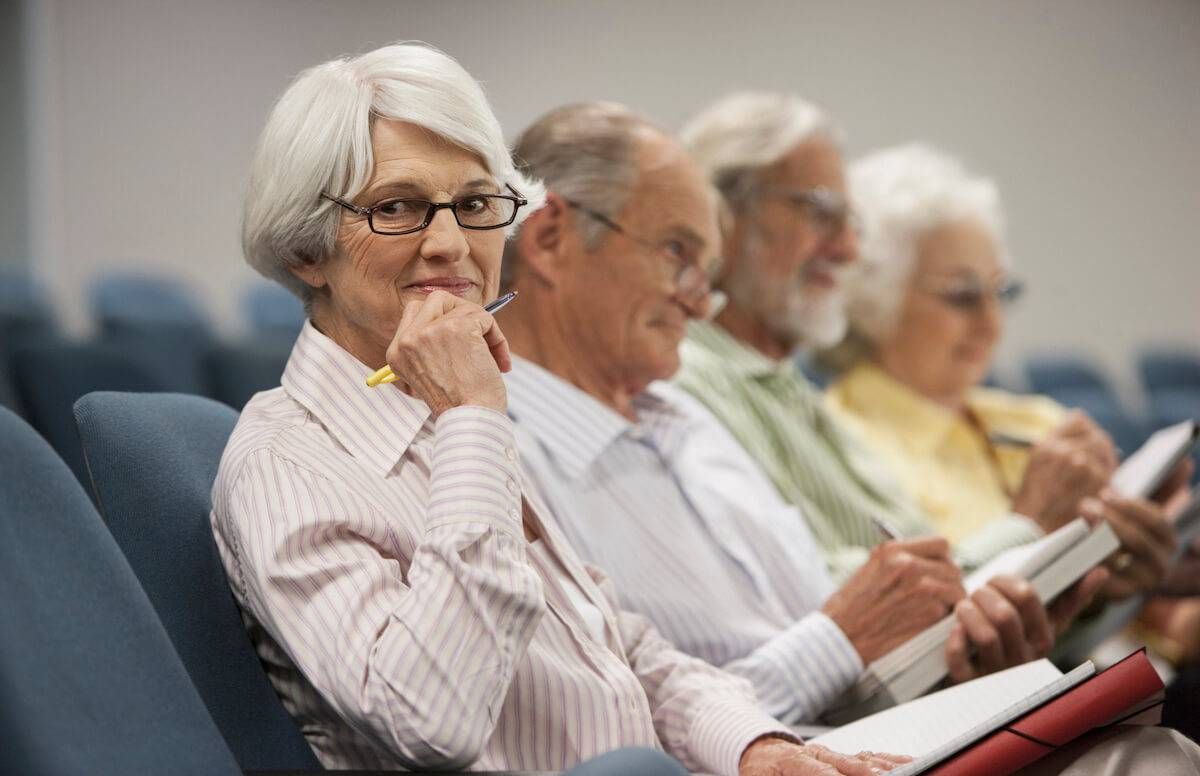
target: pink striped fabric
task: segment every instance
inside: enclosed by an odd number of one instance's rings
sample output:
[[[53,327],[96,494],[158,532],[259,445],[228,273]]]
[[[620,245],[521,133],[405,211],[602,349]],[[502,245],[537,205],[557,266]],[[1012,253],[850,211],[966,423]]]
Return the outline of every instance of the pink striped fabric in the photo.
[[[459,407],[433,420],[426,406],[391,386],[371,391],[362,381],[370,369],[307,323],[296,344],[279,388],[258,395],[247,405],[226,450],[214,489],[213,528],[243,617],[274,685],[325,766],[332,768],[408,768],[450,766],[483,769],[561,770],[601,752],[628,745],[662,745],[691,769],[734,775],[741,752],[754,737],[787,730],[758,709],[748,683],[675,650],[641,617],[616,609],[614,589],[600,573],[583,565],[547,515],[521,469],[509,417],[483,408]],[[572,583],[603,613],[604,639],[596,640],[566,593]],[[520,522],[523,508],[545,543],[546,553],[528,553]]]

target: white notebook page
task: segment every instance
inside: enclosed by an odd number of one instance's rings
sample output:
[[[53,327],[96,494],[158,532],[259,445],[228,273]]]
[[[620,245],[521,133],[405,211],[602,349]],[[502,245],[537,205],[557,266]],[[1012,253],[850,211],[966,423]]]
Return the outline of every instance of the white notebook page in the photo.
[[[1064,675],[1050,661],[1043,659],[999,672],[922,697],[843,726],[809,741],[843,753],[852,753],[867,750],[919,757],[973,729],[993,716],[1060,679]]]

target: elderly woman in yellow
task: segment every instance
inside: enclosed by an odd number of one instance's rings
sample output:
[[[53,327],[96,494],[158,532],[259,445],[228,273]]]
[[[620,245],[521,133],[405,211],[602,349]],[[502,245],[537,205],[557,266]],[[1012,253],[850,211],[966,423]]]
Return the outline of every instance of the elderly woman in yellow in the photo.
[[[1121,509],[1104,510],[1105,486],[1118,461],[1111,441],[1085,414],[1061,407],[1049,399],[981,388],[1003,329],[1003,306],[1016,299],[1022,287],[1010,276],[997,195],[992,182],[969,175],[958,162],[924,146],[906,146],[874,153],[852,165],[848,180],[861,221],[860,262],[845,283],[850,336],[828,359],[842,372],[827,394],[832,407],[891,463],[900,478],[935,521],[940,532],[954,541],[998,520],[1025,521],[1034,536],[1057,528],[1082,512],[1111,522],[1125,546],[1113,561],[1108,596],[1121,597],[1149,589],[1161,581],[1174,541],[1161,506],[1148,501],[1130,501]],[[1166,492],[1182,492],[1177,476]]]

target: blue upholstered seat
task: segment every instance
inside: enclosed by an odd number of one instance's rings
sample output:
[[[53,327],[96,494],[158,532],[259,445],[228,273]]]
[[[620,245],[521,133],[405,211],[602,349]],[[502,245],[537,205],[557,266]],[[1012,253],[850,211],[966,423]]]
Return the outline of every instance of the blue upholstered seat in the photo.
[[[238,418],[235,410],[212,400],[189,395],[100,392],[85,396],[75,405],[75,418],[96,499],[105,521],[137,574],[218,727],[243,768],[264,769],[318,768],[318,762],[271,686],[246,634],[210,529],[211,491],[221,454]]]
[[[136,577],[77,481],[42,438],[14,414],[0,407],[0,562],[0,588],[5,592],[0,611],[0,772],[8,774],[195,774],[205,776],[240,773]]]

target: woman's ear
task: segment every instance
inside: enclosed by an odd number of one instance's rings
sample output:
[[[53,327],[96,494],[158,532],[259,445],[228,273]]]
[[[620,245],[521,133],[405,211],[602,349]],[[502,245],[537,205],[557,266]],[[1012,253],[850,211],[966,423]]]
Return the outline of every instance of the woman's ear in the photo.
[[[571,229],[569,207],[561,197],[552,192],[547,192],[545,204],[523,221],[516,237],[519,260],[521,265],[518,271],[526,273],[550,286],[554,286],[563,266],[564,250],[571,235]]]
[[[327,286],[327,280],[324,273],[322,263],[314,262],[304,261],[301,263],[289,266],[289,271],[295,276],[312,288],[317,289]]]

